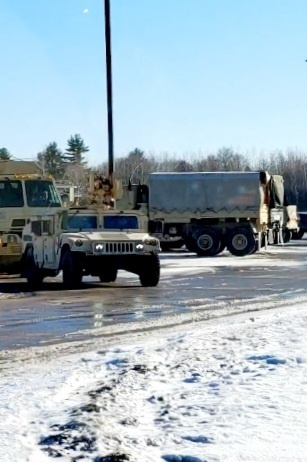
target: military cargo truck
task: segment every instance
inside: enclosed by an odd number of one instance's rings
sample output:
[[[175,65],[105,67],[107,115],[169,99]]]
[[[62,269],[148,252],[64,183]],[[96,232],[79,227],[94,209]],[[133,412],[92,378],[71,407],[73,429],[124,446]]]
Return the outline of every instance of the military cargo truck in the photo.
[[[42,175],[40,169],[34,162],[20,161],[0,161],[0,273],[13,274],[19,274],[21,269],[20,265],[22,254],[22,230],[32,215],[39,214],[43,215],[52,213],[62,207],[61,200],[56,190],[54,181],[50,176]]]
[[[142,185],[128,185],[128,204],[133,209],[147,210],[149,221],[149,233],[160,240],[161,244],[176,241],[180,244],[184,243],[189,250],[196,253],[200,256],[211,256],[216,255],[223,251],[226,246],[233,255],[242,256],[251,254],[264,245],[267,239],[270,243],[283,242],[285,236],[289,229],[297,228],[296,206],[288,206],[285,201],[283,177],[278,175],[270,175],[265,171],[257,172],[215,172],[169,173],[153,173],[149,175],[148,186]]]
[[[226,247],[233,255],[242,256],[253,253],[262,246],[267,238],[275,243],[283,241],[286,231],[297,227],[296,206],[288,206],[285,202],[283,177],[278,175],[269,175],[266,171],[259,172],[215,172],[183,173],[154,173],[149,175],[149,225],[150,233],[160,239],[165,235],[180,238],[184,241],[187,248],[201,256],[210,256],[217,255]]]

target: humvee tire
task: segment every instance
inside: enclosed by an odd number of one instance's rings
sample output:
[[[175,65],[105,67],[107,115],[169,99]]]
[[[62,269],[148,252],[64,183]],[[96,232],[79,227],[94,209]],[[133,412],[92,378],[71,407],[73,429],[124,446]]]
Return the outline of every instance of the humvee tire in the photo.
[[[107,270],[99,275],[100,282],[108,283],[116,281],[117,275],[118,272],[116,268],[110,268]]]
[[[62,256],[61,261],[61,265],[63,277],[63,283],[66,288],[77,288],[81,286],[83,273],[82,266],[80,263],[80,255],[73,255],[70,249],[65,249]]]
[[[42,283],[44,278],[44,274],[42,270],[40,270],[37,266],[34,257],[33,248],[34,247],[30,246],[27,249],[26,254],[24,260],[24,276],[27,280],[28,283],[30,287],[34,289],[39,287]]]
[[[155,255],[146,256],[142,258],[143,260],[142,269],[139,275],[140,282],[143,287],[154,287],[158,285],[160,277],[160,260],[158,254],[153,254]]]

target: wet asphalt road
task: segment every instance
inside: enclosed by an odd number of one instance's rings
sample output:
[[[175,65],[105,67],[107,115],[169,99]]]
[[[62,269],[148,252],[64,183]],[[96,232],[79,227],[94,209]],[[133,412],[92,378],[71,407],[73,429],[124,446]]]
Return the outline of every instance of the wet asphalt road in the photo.
[[[231,256],[226,253],[212,259],[200,259],[192,254],[184,252],[170,253],[161,255],[161,278],[159,286],[155,288],[141,288],[137,276],[120,273],[117,282],[113,284],[101,284],[94,278],[87,278],[80,290],[64,291],[61,284],[61,279],[48,279],[39,292],[28,292],[26,284],[20,279],[0,279],[0,351],[32,346],[69,342],[73,340],[89,339],[93,336],[103,336],[118,324],[130,325],[136,323],[140,325],[152,322],[162,317],[175,318],[196,309],[214,311],[219,303],[233,303],[239,299],[244,310],[244,300],[258,300],[260,296],[280,298],[296,293],[304,294],[306,289],[307,269],[307,240],[290,243],[285,249],[270,249],[266,252],[241,259]]]

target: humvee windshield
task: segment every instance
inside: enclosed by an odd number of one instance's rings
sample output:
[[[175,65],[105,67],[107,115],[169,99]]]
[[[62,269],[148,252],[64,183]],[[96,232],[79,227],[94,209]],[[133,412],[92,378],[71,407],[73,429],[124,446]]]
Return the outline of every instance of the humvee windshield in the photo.
[[[61,207],[61,201],[54,185],[51,181],[47,181],[41,180],[42,181],[27,180],[25,183],[26,194],[27,198],[27,202],[29,207]]]
[[[69,216],[68,219],[68,229],[87,230],[93,229],[97,229],[97,216],[73,215],[75,216]]]
[[[5,180],[0,182],[0,207],[23,207],[24,205],[22,186],[21,182],[17,180]]]
[[[108,215],[103,218],[104,224],[104,229],[138,229],[138,220],[136,216],[118,215]]]

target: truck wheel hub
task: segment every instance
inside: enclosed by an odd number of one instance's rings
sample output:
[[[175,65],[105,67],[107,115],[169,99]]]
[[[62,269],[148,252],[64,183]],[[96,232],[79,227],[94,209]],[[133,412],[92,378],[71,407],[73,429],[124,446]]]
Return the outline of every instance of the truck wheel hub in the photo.
[[[234,236],[232,243],[234,248],[237,250],[243,250],[247,247],[248,243],[247,237],[242,234],[237,234],[239,235]]]
[[[209,235],[201,235],[198,239],[197,243],[198,243],[199,248],[200,248],[203,250],[207,250],[212,248],[213,244],[213,240],[211,236]]]

